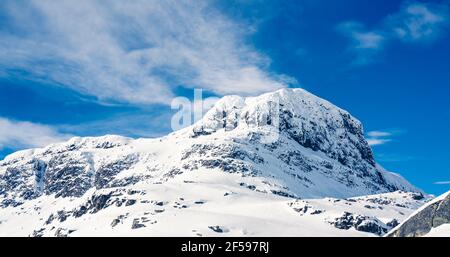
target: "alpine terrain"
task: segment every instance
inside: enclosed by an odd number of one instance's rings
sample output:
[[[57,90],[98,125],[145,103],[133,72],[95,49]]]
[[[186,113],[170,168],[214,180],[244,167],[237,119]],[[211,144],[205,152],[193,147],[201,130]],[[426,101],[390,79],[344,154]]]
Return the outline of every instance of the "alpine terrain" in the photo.
[[[397,174],[385,170],[375,162],[372,150],[365,139],[362,124],[346,111],[301,89],[284,89],[255,97],[225,96],[195,124],[160,138],[146,139],[134,139],[117,136],[74,138],[68,141],[43,148],[20,151],[10,155],[0,162],[0,236],[7,236],[263,236],[383,236],[432,199]],[[404,236],[405,222],[395,234]]]

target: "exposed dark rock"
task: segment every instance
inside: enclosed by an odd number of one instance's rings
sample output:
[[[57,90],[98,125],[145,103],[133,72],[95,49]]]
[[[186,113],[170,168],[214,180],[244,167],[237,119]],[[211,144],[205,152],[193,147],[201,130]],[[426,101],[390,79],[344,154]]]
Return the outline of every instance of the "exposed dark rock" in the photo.
[[[80,197],[91,188],[90,175],[89,171],[90,169],[89,160],[78,160],[72,159],[68,156],[64,155],[56,155],[49,161],[44,179],[44,190],[45,194],[55,194],[56,197]]]
[[[283,191],[275,190],[271,190],[271,193],[277,195],[284,197],[293,198],[298,198],[294,195]]]
[[[335,219],[335,221],[331,222],[336,228],[348,230],[349,229],[354,226],[353,221],[354,219],[353,214],[346,212],[340,217]]]
[[[37,230],[34,230],[31,236],[34,237],[43,237],[43,234],[45,230],[45,228],[41,228]]]
[[[293,152],[283,153],[278,157],[289,165],[292,165],[304,172],[310,172],[314,169],[312,165],[310,165],[310,162],[306,160],[306,158],[301,152],[297,151],[291,151]]]
[[[165,203],[161,201],[157,201],[156,203],[155,201],[155,205],[159,206],[163,206],[164,204]]]
[[[130,206],[135,204],[136,202],[136,200],[132,199],[130,199],[126,201],[125,206]]]
[[[393,219],[393,220],[385,224],[389,227],[392,228],[394,228],[400,224],[398,220],[397,219]]]
[[[0,203],[0,207],[2,208],[9,207],[9,206],[16,207],[22,205],[23,203],[22,201],[18,201],[11,199],[5,199]]]
[[[238,184],[242,187],[245,187],[249,189],[254,191],[255,189],[256,191],[256,186],[254,185],[249,185],[243,182],[242,182]]]
[[[225,228],[220,226],[208,226],[208,228],[217,233],[224,233],[228,232],[228,229]]]
[[[112,221],[111,226],[112,227],[114,227],[120,223],[122,223],[124,219],[125,219],[127,215],[120,215]]]
[[[355,229],[359,231],[371,233],[379,235],[385,234],[388,230],[387,226],[376,218],[359,215],[355,215],[351,213],[345,212],[342,216],[335,219],[333,222],[329,222],[337,228],[347,230],[353,227]]]
[[[64,211],[59,211],[58,210],[57,215],[59,222],[63,222],[70,216]]]
[[[92,210],[91,213],[95,213],[103,209],[107,206],[107,202],[110,198],[111,197],[111,193],[107,194],[93,195],[88,203]]]
[[[15,207],[21,205],[24,200],[30,200],[40,196],[42,193],[43,178],[45,174],[47,166],[45,162],[34,158],[23,165],[7,167],[5,172],[0,174],[0,197],[6,197],[0,203],[0,207],[6,207],[10,206]],[[33,183],[28,183],[31,179]]]
[[[313,210],[315,211],[311,212],[311,215],[315,215],[320,214],[324,212],[324,210]]]
[[[110,200],[113,193],[114,192],[110,192],[107,194],[95,194],[91,196],[85,204],[83,204],[76,208],[72,211],[72,215],[77,218],[82,216],[88,213],[88,212],[92,214],[97,212],[113,204]]]
[[[111,224],[111,227],[114,227],[121,222],[120,221],[119,219],[114,219]]]
[[[410,193],[412,194],[412,198],[415,200],[423,200],[425,198],[423,194],[421,193]]]
[[[77,218],[82,216],[87,213],[88,209],[86,206],[83,205],[73,211],[74,218],[75,217]]]
[[[45,223],[47,225],[51,224],[55,218],[55,217],[52,213],[48,218]]]
[[[99,189],[112,186],[111,183],[114,179],[116,175],[120,173],[121,171],[129,169],[134,164],[139,160],[135,155],[129,155],[123,159],[117,160],[111,163],[101,166],[95,173],[94,179],[94,183],[97,189]]]
[[[130,228],[135,229],[136,229],[144,227],[146,227],[146,225],[139,222],[141,221],[137,218],[133,220],[132,227]]]
[[[55,233],[54,235],[57,237],[67,237],[72,233],[76,231],[77,230],[72,230],[64,228],[58,228]]]

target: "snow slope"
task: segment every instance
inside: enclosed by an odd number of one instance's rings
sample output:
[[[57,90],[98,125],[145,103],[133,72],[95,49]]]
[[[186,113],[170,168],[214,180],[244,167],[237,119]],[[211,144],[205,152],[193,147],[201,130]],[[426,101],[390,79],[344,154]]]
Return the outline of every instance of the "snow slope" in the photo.
[[[375,162],[372,152],[365,139],[361,123],[345,111],[301,89],[283,89],[256,97],[227,96],[222,99],[196,124],[163,137],[154,139],[134,139],[117,136],[74,138],[67,142],[42,148],[17,152],[0,161],[0,234],[39,235],[186,235],[190,234],[213,235],[224,225],[230,235],[361,235],[362,231],[351,231],[356,228],[384,234],[387,219],[401,219],[426,201],[421,191],[396,174],[386,171]],[[350,202],[339,209],[338,201],[330,203],[325,197],[344,198],[393,192],[399,190],[414,193],[401,193],[376,213],[366,208],[353,207],[358,204]],[[320,199],[312,201],[319,208],[323,208],[327,214],[299,215],[293,209],[300,199]],[[400,207],[404,198],[412,200],[406,208]],[[205,200],[204,204],[194,203]],[[363,201],[360,205],[369,205]]]
[[[425,235],[425,237],[450,237],[450,224],[446,224],[442,225],[432,229],[430,232]]]
[[[66,198],[42,197],[27,202],[19,208],[7,207],[0,212],[0,236],[7,236],[375,236],[382,235],[410,214],[416,208],[424,203],[427,199],[415,200],[419,194],[399,192],[347,199],[328,198],[303,200],[293,199],[251,190],[245,187],[232,186],[235,181],[248,181],[239,175],[207,170],[197,172],[195,177],[182,175],[164,184],[150,184],[143,183],[123,188],[96,190],[91,190],[79,198]],[[341,219],[349,215],[355,219]]]

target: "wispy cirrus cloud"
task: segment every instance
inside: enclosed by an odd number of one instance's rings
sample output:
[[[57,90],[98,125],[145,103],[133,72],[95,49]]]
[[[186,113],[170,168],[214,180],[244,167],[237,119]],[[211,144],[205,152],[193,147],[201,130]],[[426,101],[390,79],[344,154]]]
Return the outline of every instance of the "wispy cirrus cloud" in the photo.
[[[25,121],[14,120],[0,116],[0,155],[2,150],[16,150],[30,148],[43,147],[53,143],[63,142],[75,136],[102,136],[108,134],[113,134],[124,135],[132,137],[156,137],[164,135],[171,131],[170,120],[172,115],[170,111],[166,111],[158,113],[123,113],[104,119],[91,121],[75,124],[55,124],[51,125]]]
[[[114,134],[123,135],[136,138],[144,137],[148,138],[164,136],[176,129],[171,126],[171,121],[174,115],[180,109],[172,109],[167,106],[159,106],[148,112],[122,112],[103,119],[83,122],[78,124],[60,124],[53,127],[62,133],[75,134],[81,136],[101,136],[107,134]],[[182,106],[191,117],[191,122],[185,125],[191,125],[191,123],[196,121],[195,118],[199,118],[214,105],[219,98],[215,97],[207,97],[200,100],[194,99],[190,100],[185,98],[188,102],[189,106]],[[198,111],[199,117],[193,114]]]
[[[395,129],[391,129],[389,130],[379,130],[371,131],[367,132],[367,137],[366,139],[369,145],[372,146],[383,145],[392,141],[394,136],[404,133],[404,131],[402,130]]]
[[[372,146],[383,145],[393,140],[390,138],[393,134],[392,132],[386,131],[371,131],[367,133],[367,139],[366,139],[369,145]]]
[[[369,137],[387,137],[392,135],[393,134],[392,132],[384,131],[371,131],[367,133]]]
[[[168,104],[173,96],[173,88],[180,85],[187,87],[200,87],[220,95],[233,93],[250,94],[273,90],[296,82],[293,78],[280,74],[274,74],[269,71],[270,59],[247,44],[245,39],[253,30],[231,20],[217,11],[210,1],[170,0],[166,1],[152,0],[119,1],[109,0],[102,1],[96,0],[85,1],[71,0],[60,1],[46,0],[34,0],[26,1],[6,0],[0,2],[0,14],[3,18],[0,30],[0,74],[16,77],[19,72],[21,77],[67,87],[82,93],[93,96],[104,102],[122,102],[134,104],[148,104],[159,103]]]
[[[367,141],[370,146],[384,145],[385,144],[391,141],[391,139],[379,138],[368,138]]]
[[[380,52],[391,42],[396,40],[405,43],[422,43],[426,42],[430,43],[436,40],[448,31],[450,18],[448,5],[442,4],[413,2],[405,2],[397,13],[391,14],[385,17],[378,25],[373,28],[366,28],[362,23],[355,21],[349,21],[338,24],[337,29],[341,34],[349,38],[350,42],[349,51],[355,56],[352,64],[357,66],[366,65],[377,61]]]
[[[373,61],[377,53],[383,49],[383,45],[385,41],[385,37],[380,32],[372,31],[367,30],[364,25],[358,22],[350,21],[352,22],[346,22],[339,24],[337,28],[340,33],[345,36],[351,41],[349,49],[355,56],[352,65],[362,65],[367,64]]]
[[[6,147],[12,149],[17,149],[35,147],[42,147],[52,143],[60,142],[66,140],[71,137],[71,135],[58,132],[55,128],[50,126],[28,122],[11,120],[6,118],[0,117],[0,150],[2,150]]]
[[[450,181],[436,181],[438,182],[434,182],[433,184],[438,185],[450,185]]]
[[[339,32],[348,38],[351,42],[349,49],[355,56],[355,61],[354,59],[353,64],[358,65],[363,65],[372,62],[378,51],[382,50],[383,46],[385,42],[385,36],[381,32],[371,31],[367,30],[362,23],[353,21],[349,22],[340,23],[337,28]]]
[[[428,42],[433,41],[440,37],[444,33],[448,26],[449,15],[448,6],[430,3],[426,3],[412,2],[414,3],[404,4],[399,13],[388,16],[386,20],[386,26],[401,40],[405,42]]]

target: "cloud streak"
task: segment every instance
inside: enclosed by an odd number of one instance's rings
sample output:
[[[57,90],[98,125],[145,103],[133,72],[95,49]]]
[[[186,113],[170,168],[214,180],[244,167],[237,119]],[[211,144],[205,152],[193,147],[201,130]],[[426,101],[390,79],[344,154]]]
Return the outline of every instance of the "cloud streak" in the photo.
[[[395,135],[403,133],[403,131],[399,130],[395,130],[385,131],[377,130],[375,131],[371,131],[367,133],[367,141],[370,146],[384,145],[385,144],[392,141],[391,137]]]
[[[0,150],[3,150],[5,148],[18,149],[34,147],[42,147],[48,145],[52,143],[60,142],[66,140],[72,136],[68,134],[59,133],[55,128],[50,126],[28,122],[19,121],[15,121],[0,117]]]
[[[444,5],[428,3],[406,2],[397,13],[386,16],[380,24],[372,29],[368,29],[362,23],[354,21],[349,21],[338,24],[337,31],[346,37],[350,40],[350,45],[348,49],[354,57],[352,64],[355,66],[360,66],[370,64],[377,61],[380,52],[390,43],[394,41],[399,41],[405,43],[431,43],[435,41],[447,31],[449,26],[449,15],[448,6]]]
[[[434,182],[433,184],[438,185],[450,185],[450,181],[436,181],[438,182]]]
[[[434,41],[443,33],[448,25],[448,21],[449,15],[447,6],[429,3],[428,4],[420,3],[411,3],[408,5],[404,5],[400,12],[387,17],[386,24],[399,39],[405,42],[421,42]]]
[[[378,51],[382,50],[385,40],[385,36],[381,32],[371,31],[367,30],[363,24],[358,22],[350,21],[352,22],[345,22],[338,25],[337,29],[341,34],[345,36],[350,40],[350,44],[349,51],[355,55],[355,59],[353,62],[354,65],[362,65],[367,64],[373,61],[374,57]]]
[[[387,137],[392,135],[392,133],[391,132],[381,131],[371,131],[367,133],[369,135],[367,136],[374,137]]]
[[[386,139],[374,138],[370,138],[368,139],[367,140],[368,144],[371,146],[383,145],[391,141],[391,139]]]
[[[25,1],[7,0],[0,3],[0,14],[6,21],[0,30],[0,74],[8,76],[19,76],[36,81],[40,81],[70,88],[79,92],[96,97],[102,102],[121,102],[135,104],[150,104],[159,103],[168,104],[173,96],[173,89],[178,86],[202,88],[218,94],[252,94],[277,89],[296,82],[293,78],[269,72],[270,59],[253,48],[245,42],[246,37],[251,33],[250,29],[234,22],[220,13],[207,1],[168,0],[102,1],[97,0],[85,1],[65,0],[67,1],[37,0]]]

